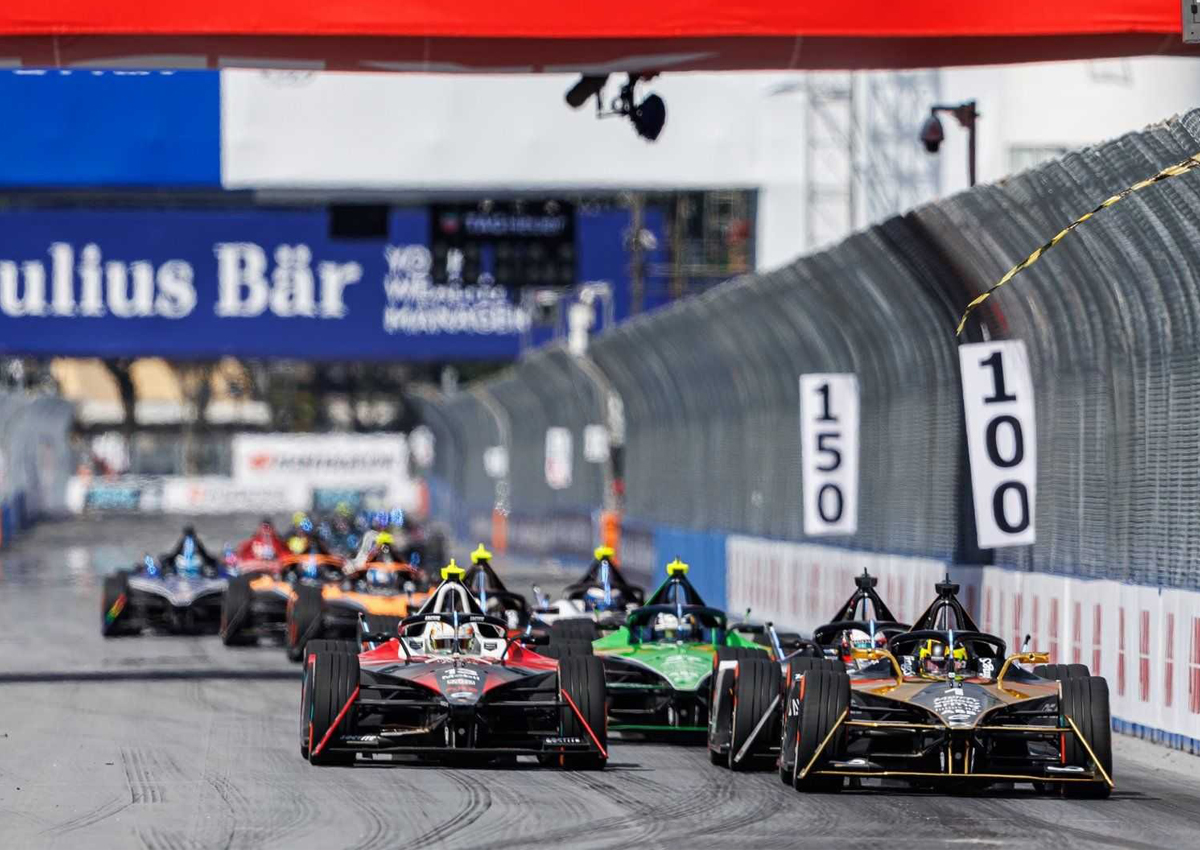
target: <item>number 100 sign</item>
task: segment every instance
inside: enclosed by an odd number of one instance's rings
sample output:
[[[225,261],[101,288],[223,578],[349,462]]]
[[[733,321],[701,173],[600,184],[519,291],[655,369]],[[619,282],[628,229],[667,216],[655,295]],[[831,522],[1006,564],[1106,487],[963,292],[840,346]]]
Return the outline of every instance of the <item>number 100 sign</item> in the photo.
[[[855,374],[808,374],[800,376],[800,429],[801,435],[803,527],[805,536],[850,535],[857,531],[859,430],[859,386]]]
[[[1033,391],[1025,345],[1020,339],[964,345],[959,348],[963,397],[978,542],[980,549],[1035,543],[1036,441]]]

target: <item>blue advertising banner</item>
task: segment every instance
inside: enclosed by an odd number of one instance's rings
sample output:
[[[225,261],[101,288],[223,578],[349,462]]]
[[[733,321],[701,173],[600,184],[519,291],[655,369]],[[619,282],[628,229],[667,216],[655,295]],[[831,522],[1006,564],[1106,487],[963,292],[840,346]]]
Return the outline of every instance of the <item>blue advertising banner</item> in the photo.
[[[211,358],[224,355],[263,358],[429,360],[512,359],[517,353],[520,332],[528,326],[528,317],[509,300],[507,289],[487,283],[433,285],[428,213],[422,209],[391,210],[386,239],[332,238],[325,209],[169,210],[24,210],[0,212],[0,352],[7,354],[81,356],[164,356],[174,358]]]
[[[220,118],[220,77],[216,71],[109,71],[82,69],[21,69],[0,71],[0,101],[5,119],[5,131],[0,134],[0,185],[13,187],[80,187],[115,186],[220,187],[221,177]]]
[[[531,328],[529,315],[495,279],[505,273],[484,249],[476,261],[470,247],[442,249],[441,259],[430,247],[430,211],[426,208],[392,208],[374,236],[340,235],[327,208],[254,208],[232,209],[58,209],[22,208],[0,211],[0,354],[31,356],[160,356],[176,359],[211,359],[222,356],[324,360],[360,359],[402,361],[503,360],[516,358],[522,341],[537,343],[549,329]],[[588,240],[576,270],[579,281],[594,280],[602,272],[618,292],[627,288],[628,264],[622,240],[628,217],[608,217],[601,228],[589,223],[574,238]],[[496,224],[523,226],[534,219],[525,216]]]

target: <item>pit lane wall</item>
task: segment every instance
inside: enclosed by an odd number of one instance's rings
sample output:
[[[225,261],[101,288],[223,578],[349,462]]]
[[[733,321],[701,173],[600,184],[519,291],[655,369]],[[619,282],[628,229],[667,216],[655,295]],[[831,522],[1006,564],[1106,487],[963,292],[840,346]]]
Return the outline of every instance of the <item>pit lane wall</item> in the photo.
[[[66,509],[64,496],[71,465],[68,434],[73,415],[73,407],[59,397],[0,392],[0,547],[6,547],[25,529],[41,517],[62,514]]]
[[[1002,638],[1014,652],[1029,634],[1033,650],[1049,652],[1052,663],[1082,663],[1108,680],[1114,729],[1200,755],[1200,593],[1018,570],[999,566],[961,567],[939,560],[863,552],[826,546],[733,535],[725,540],[727,608],[732,612],[751,611],[754,619],[806,632],[823,623],[853,589],[853,578],[865,569],[879,578],[878,590],[897,616],[909,622],[928,606],[934,583],[948,573],[961,586],[960,597],[984,631]]]

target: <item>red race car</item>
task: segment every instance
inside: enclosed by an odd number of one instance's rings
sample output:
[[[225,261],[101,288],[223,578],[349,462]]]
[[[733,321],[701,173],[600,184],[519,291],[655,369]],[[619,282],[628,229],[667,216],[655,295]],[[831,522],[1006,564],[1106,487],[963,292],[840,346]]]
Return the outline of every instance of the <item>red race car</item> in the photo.
[[[389,754],[476,764],[524,755],[536,756],[542,764],[581,769],[600,769],[607,760],[605,716],[606,692],[602,662],[589,654],[554,658],[537,654],[506,634],[508,623],[486,614],[462,581],[463,571],[452,563],[442,571],[442,581],[417,613],[400,621],[397,635],[360,654],[352,642],[310,641],[302,686],[301,753],[313,764],[352,764],[359,754]]]

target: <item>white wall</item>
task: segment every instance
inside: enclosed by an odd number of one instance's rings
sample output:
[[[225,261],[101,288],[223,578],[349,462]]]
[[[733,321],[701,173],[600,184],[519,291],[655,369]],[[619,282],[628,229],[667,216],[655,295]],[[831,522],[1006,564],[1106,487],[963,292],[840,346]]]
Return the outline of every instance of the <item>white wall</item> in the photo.
[[[1143,58],[949,69],[942,74],[942,99],[948,103],[976,98],[981,115],[978,133],[979,182],[993,182],[1010,173],[1009,149],[1016,145],[1076,148],[1108,140],[1159,122],[1200,105],[1200,60],[1174,57],[1147,57]],[[947,140],[941,153],[944,195],[967,188],[966,135],[951,118],[944,118]]]
[[[794,259],[804,249],[804,94],[771,94],[779,86],[804,80],[801,73],[665,74],[640,88],[663,95],[669,112],[666,127],[656,144],[637,138],[627,120],[595,118],[591,104],[572,112],[562,99],[574,75],[495,75],[353,74],[227,70],[222,73],[222,173],[228,188],[427,190],[574,190],[638,188],[754,188],[760,191],[757,215],[757,260],[760,268],[773,268]],[[1149,58],[946,70],[942,74],[942,101],[976,98],[980,107],[979,180],[991,182],[1009,173],[1009,149],[1015,145],[1083,146],[1120,135],[1200,104],[1200,59]],[[966,135],[946,118],[947,140],[940,155],[943,195],[966,188]],[[616,96],[615,77],[606,96]]]

